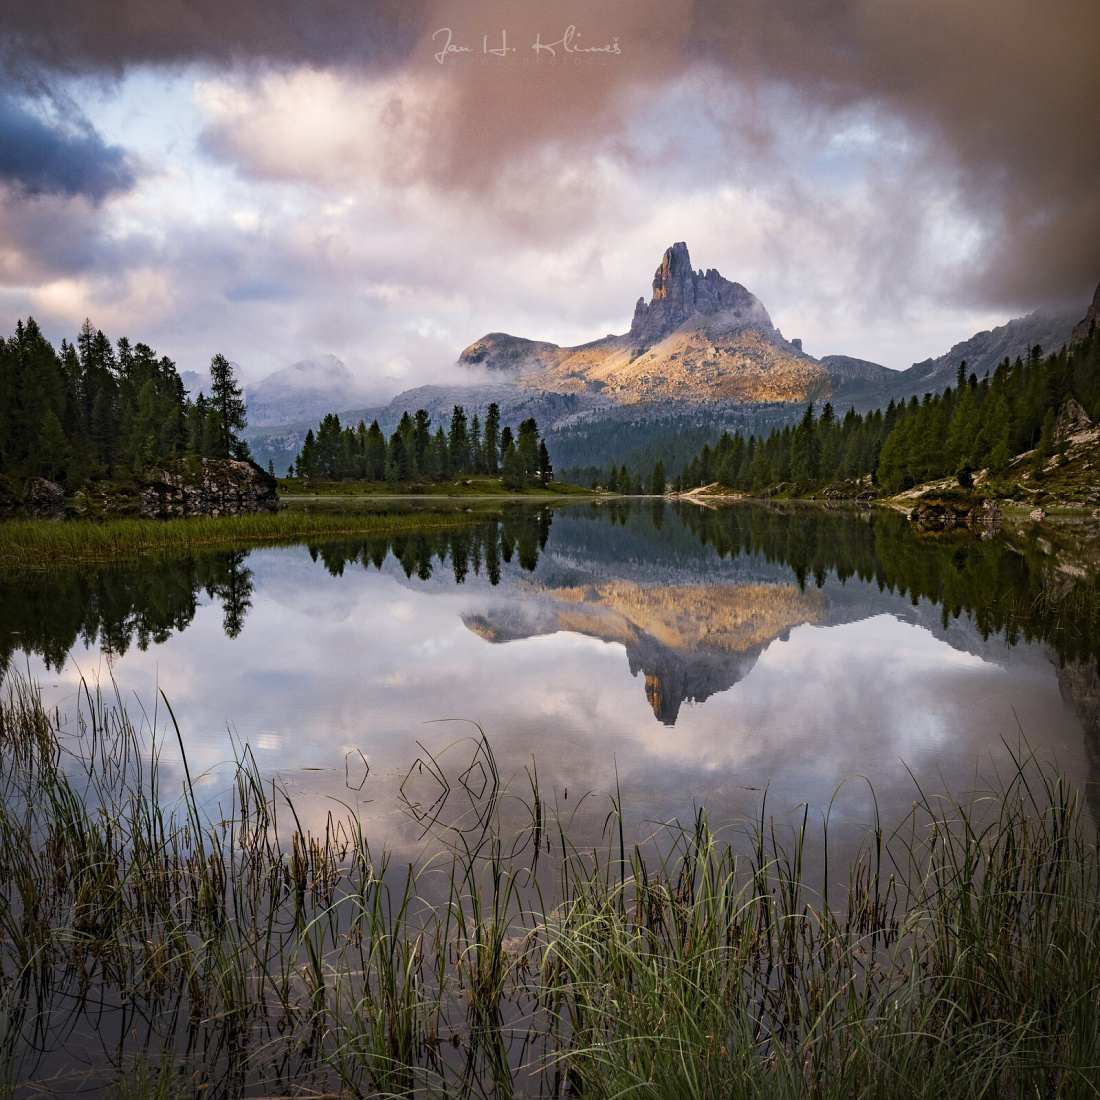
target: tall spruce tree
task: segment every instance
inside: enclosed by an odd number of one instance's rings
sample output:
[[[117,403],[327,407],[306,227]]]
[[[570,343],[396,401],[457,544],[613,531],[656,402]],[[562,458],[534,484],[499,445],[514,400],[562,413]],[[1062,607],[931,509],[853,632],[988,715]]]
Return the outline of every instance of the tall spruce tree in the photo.
[[[223,354],[215,354],[210,363],[211,391],[210,406],[220,419],[217,432],[218,452],[214,457],[229,458],[249,458],[248,446],[239,434],[245,428],[247,420],[242,391],[235,378],[232,366]]]

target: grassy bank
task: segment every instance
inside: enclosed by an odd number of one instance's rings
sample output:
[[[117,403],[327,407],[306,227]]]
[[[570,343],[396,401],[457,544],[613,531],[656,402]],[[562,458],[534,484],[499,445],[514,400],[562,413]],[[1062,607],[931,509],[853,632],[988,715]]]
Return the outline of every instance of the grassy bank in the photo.
[[[197,800],[185,768],[176,790],[154,745],[143,744],[119,699],[84,693],[77,739],[67,741],[28,685],[9,681],[0,721],[0,1093],[106,1092],[121,1096],[360,1095],[511,1095],[516,1088],[544,1095],[691,1097],[1093,1097],[1100,1074],[1100,889],[1094,829],[1061,781],[1023,759],[1003,789],[973,811],[915,793],[914,813],[893,836],[872,829],[852,866],[826,868],[823,880],[848,886],[831,905],[801,863],[806,831],[783,843],[765,817],[734,846],[716,837],[701,814],[688,826],[661,829],[643,848],[626,846],[613,801],[605,847],[582,851],[548,812],[533,770],[521,791],[501,790],[490,747],[482,743],[488,784],[475,829],[459,833],[445,855],[413,867],[394,867],[351,816],[331,815],[322,835],[303,832],[287,796],[260,774],[246,748],[215,811]],[[501,835],[499,809],[504,798],[520,803],[529,823],[514,836]],[[169,723],[168,742],[184,743]]]
[[[277,478],[279,494],[284,497],[321,496],[380,498],[433,497],[475,498],[490,497],[499,499],[532,500],[553,500],[565,497],[584,498],[597,496],[592,490],[559,482],[552,482],[545,486],[534,486],[520,490],[506,489],[498,476],[475,475],[467,478],[437,482],[415,482],[401,483],[373,482],[354,479],[330,480],[315,478]]]
[[[477,517],[458,513],[346,511],[309,511],[288,508],[275,513],[229,517],[194,517],[166,520],[123,518],[100,521],[76,519],[62,522],[40,521],[12,521],[0,523],[0,568],[35,569],[59,564],[101,561],[214,546],[237,547],[295,541],[310,538],[368,535],[459,526]]]

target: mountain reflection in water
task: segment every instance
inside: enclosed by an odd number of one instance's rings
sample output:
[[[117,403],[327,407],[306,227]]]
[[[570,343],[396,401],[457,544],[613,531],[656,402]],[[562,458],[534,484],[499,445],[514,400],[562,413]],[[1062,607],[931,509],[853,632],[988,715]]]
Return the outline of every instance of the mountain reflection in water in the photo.
[[[644,674],[646,696],[657,718],[666,725],[675,725],[682,701],[701,702],[739,681],[748,673],[765,647],[777,637],[784,638],[792,626],[820,621],[824,614],[824,598],[818,590],[807,591],[794,584],[690,584],[646,585],[620,579],[554,588],[531,583],[525,590],[540,597],[508,609],[464,616],[465,625],[480,636],[496,643],[560,631],[568,631],[624,645],[632,675]]]
[[[715,510],[653,502],[606,502],[560,509],[511,507],[467,527],[431,530],[382,538],[333,540],[307,545],[309,557],[332,579],[356,570],[385,574],[412,592],[464,596],[452,613],[468,630],[501,651],[525,639],[574,636],[620,648],[653,713],[664,727],[683,722],[683,704],[703,704],[746,680],[768,648],[802,626],[823,629],[870,621],[883,614],[922,629],[957,651],[996,663],[1017,643],[1040,643],[1057,671],[1058,687],[1081,721],[1093,792],[1100,769],[1100,590],[1086,540],[1058,548],[1037,539],[923,542],[914,538],[903,515],[740,504]],[[161,647],[190,630],[202,606],[217,605],[228,648],[216,658],[222,665],[237,661],[250,619],[266,598],[264,564],[302,553],[292,549],[200,552],[127,564],[16,575],[0,573],[0,661],[6,669],[20,652],[39,656],[46,669],[62,670],[71,653],[100,651],[112,664],[129,652]],[[385,725],[380,695],[397,690],[405,670],[395,667],[363,705]],[[303,669],[304,691],[353,654],[328,654],[315,674]],[[287,734],[277,731],[254,734],[276,742]],[[864,687],[841,682],[836,689],[859,692]],[[535,703],[515,700],[517,712]],[[369,669],[355,673],[361,685]]]

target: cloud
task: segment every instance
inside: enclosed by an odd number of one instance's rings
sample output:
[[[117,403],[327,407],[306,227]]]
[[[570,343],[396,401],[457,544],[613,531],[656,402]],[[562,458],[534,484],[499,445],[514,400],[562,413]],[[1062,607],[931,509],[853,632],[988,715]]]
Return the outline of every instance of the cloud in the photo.
[[[159,272],[154,338],[201,365],[215,349],[271,370],[299,357],[331,351],[364,370],[419,381],[447,375],[458,349],[490,328],[571,343],[623,329],[664,247],[686,238],[696,262],[746,284],[764,300],[778,323],[815,353],[844,352],[903,366],[1043,302],[1084,305],[1100,273],[1100,133],[1092,118],[1100,81],[1089,47],[1100,38],[1100,12],[1091,0],[1063,0],[1056,14],[1026,0],[895,0],[607,0],[530,5],[508,0],[329,0],[322,4],[233,0],[57,0],[48,23],[31,0],[13,0],[0,10],[12,123],[30,127],[32,156],[0,196],[0,284],[54,287],[38,299],[75,310],[78,286],[87,305],[124,318],[144,273]],[[131,129],[87,108],[97,126],[45,122],[27,104],[96,81],[103,95],[134,96],[134,76],[155,71],[195,89],[181,155],[170,163],[144,144],[158,128],[155,109]],[[619,55],[564,56],[561,40],[569,23],[586,45],[618,41]],[[438,65],[442,27],[472,52]],[[540,66],[530,47],[537,37],[559,51]],[[482,51],[504,45],[517,52],[504,61]]]
[[[46,122],[13,97],[0,91],[0,180],[17,186],[30,195],[46,194],[80,195],[99,203],[111,194],[128,190],[134,185],[135,175],[122,148],[106,144],[86,123],[73,132]]]

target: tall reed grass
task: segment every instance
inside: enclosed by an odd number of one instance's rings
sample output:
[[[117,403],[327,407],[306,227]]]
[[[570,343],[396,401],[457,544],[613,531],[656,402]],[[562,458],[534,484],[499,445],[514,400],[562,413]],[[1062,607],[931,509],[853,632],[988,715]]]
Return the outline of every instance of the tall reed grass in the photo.
[[[627,845],[616,791],[602,846],[576,845],[548,809],[533,768],[520,791],[502,790],[489,743],[477,742],[490,793],[476,808],[476,828],[453,830],[445,853],[402,867],[373,847],[355,815],[331,816],[320,834],[302,828],[293,804],[243,747],[219,806],[200,800],[183,752],[182,776],[169,779],[165,742],[186,743],[163,699],[150,729],[135,727],[118,697],[85,687],[72,723],[45,710],[34,686],[10,678],[0,708],[0,1095],[88,1092],[123,1096],[366,1095],[548,1095],[688,1097],[1090,1097],[1100,1081],[1100,892],[1095,829],[1062,779],[1022,753],[996,794],[971,807],[916,791],[914,813],[893,832],[872,828],[837,892],[826,867],[816,889],[806,860],[807,822],[784,840],[764,812],[743,838],[720,839],[701,811],[688,826],[662,826],[646,844]],[[500,805],[507,798],[530,822],[516,835],[502,836]]]

